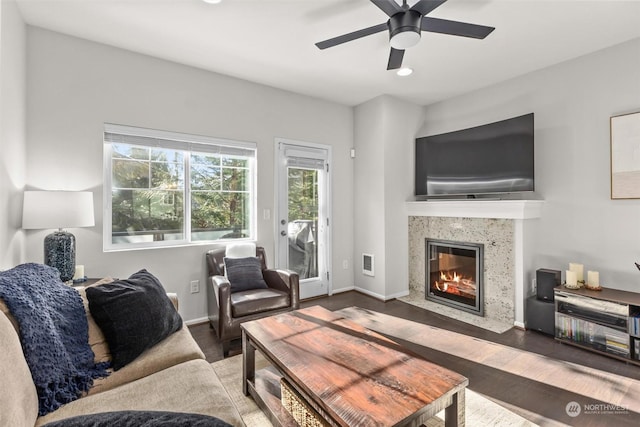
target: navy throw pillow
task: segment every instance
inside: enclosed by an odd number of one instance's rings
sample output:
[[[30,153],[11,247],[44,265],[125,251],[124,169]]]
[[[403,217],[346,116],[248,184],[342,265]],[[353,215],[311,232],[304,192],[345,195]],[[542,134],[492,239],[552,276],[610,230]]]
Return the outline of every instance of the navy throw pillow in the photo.
[[[86,292],[90,311],[96,322],[101,329],[109,346],[112,359],[112,366],[114,370],[118,370],[132,361],[147,349],[152,347],[182,327],[182,319],[176,310],[159,280],[144,268],[126,279],[93,287],[87,287]]]
[[[257,257],[235,258],[229,258],[225,257],[224,259],[226,274],[231,286],[231,293],[255,289],[264,289],[269,288],[263,278],[261,262]]]

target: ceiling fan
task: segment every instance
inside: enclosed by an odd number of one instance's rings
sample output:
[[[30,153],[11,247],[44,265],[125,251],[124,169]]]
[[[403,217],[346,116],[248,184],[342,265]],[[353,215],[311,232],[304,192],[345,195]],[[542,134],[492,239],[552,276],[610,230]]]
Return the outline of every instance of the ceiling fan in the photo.
[[[370,0],[389,17],[387,22],[359,30],[316,43],[318,49],[324,49],[387,30],[389,33],[391,49],[388,63],[387,70],[393,70],[401,67],[405,49],[415,45],[419,42],[422,31],[474,38],[483,39],[496,28],[424,16],[447,1],[445,0],[421,0],[409,8],[407,0],[403,0],[402,7],[393,0]]]

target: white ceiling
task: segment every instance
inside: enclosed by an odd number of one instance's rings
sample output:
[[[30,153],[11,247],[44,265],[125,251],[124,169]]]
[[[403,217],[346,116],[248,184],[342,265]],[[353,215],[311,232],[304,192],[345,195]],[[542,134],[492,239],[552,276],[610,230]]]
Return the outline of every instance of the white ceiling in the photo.
[[[354,106],[385,93],[422,105],[439,101],[626,41],[640,36],[640,0],[450,0],[428,15],[496,27],[495,31],[483,40],[428,33],[423,33],[420,43],[406,51],[403,64],[414,69],[413,75],[403,78],[386,69],[389,52],[388,34],[384,32],[321,51],[313,43],[384,22],[389,18],[368,0],[224,0],[219,5],[209,5],[200,0],[16,0],[26,23],[94,41],[299,93]]]

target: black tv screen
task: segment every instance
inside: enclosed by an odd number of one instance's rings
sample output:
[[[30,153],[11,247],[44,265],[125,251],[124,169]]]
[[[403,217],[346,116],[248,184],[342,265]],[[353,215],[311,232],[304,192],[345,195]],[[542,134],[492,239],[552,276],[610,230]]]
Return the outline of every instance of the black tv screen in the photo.
[[[534,191],[534,113],[489,124],[442,134],[417,138],[415,150],[415,196],[467,196]]]

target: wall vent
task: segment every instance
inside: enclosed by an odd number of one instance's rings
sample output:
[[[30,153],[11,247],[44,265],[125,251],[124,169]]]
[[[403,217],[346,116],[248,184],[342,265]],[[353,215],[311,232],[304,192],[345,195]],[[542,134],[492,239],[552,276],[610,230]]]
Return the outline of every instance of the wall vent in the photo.
[[[363,253],[362,258],[363,274],[366,275],[370,276],[374,276],[374,255],[370,254]]]

